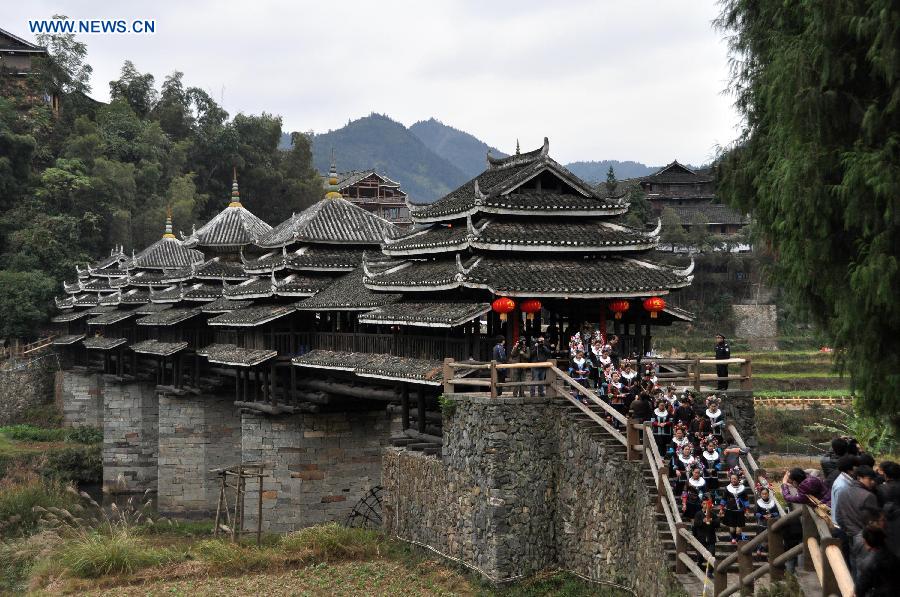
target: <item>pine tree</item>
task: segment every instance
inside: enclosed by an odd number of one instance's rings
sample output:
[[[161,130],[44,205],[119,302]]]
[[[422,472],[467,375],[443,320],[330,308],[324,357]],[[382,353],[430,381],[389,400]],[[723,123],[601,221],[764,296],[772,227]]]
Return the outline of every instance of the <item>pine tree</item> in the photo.
[[[757,228],[776,257],[775,278],[831,338],[840,361],[852,375],[860,394],[859,405],[868,413],[886,415],[900,425],[900,304],[897,293],[900,283],[900,88],[900,9],[894,0],[843,0],[836,2],[784,2],[780,0],[725,0],[717,25],[728,36],[734,66],[731,87],[747,126],[733,148],[722,156],[717,166],[720,195],[731,203],[754,213]]]
[[[608,196],[613,196],[616,190],[618,183],[614,170],[611,165],[608,170],[605,184]]]

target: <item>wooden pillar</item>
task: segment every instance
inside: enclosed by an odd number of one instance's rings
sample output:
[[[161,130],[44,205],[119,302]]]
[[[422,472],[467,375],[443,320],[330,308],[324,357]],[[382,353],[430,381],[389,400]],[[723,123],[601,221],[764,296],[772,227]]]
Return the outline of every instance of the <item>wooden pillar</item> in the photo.
[[[269,370],[265,369],[262,371],[263,381],[263,397],[264,401],[271,404],[273,402],[271,389],[269,385],[270,378],[269,374]]]
[[[785,552],[782,532],[779,530],[774,530],[773,527],[777,519],[770,519],[767,521],[768,551],[768,562],[770,566],[770,577],[771,581],[776,582],[784,579],[785,565],[775,566],[773,561]]]
[[[245,368],[236,368],[238,375],[243,377],[242,383],[243,389],[243,401],[249,401],[249,394],[248,390],[249,378],[249,370]]]
[[[200,356],[195,353],[194,358],[194,387],[199,388],[200,361]]]
[[[401,424],[403,430],[410,428],[410,418],[409,395],[409,387],[408,383],[404,382],[401,385]]]
[[[424,434],[426,431],[426,421],[425,414],[426,406],[424,389],[421,385],[417,387],[417,406],[418,410],[417,423],[417,427],[419,432]]]
[[[291,363],[289,372],[290,382],[290,398],[292,403],[296,403],[296,367]]]
[[[241,390],[241,376],[239,368],[235,368],[235,401],[242,401]]]

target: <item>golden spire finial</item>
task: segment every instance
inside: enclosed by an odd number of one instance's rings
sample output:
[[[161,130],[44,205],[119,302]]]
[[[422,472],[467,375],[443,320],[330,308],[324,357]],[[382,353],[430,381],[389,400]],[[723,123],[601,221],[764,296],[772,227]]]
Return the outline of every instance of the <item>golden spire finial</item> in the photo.
[[[338,188],[338,180],[336,166],[335,151],[332,147],[332,156],[328,180],[328,185],[326,185],[326,193],[325,198],[330,199],[343,198]]]
[[[173,234],[172,223],[172,214],[173,212],[171,204],[166,207],[166,221],[164,235],[163,233],[163,238],[170,238],[174,239],[175,235]]]
[[[242,207],[240,199],[236,170],[236,165],[233,168],[233,179],[231,197],[231,201],[227,207]]]

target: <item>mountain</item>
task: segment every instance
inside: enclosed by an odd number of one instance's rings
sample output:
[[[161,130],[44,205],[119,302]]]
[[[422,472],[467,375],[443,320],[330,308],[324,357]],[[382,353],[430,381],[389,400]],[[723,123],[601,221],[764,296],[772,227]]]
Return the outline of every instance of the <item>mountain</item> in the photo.
[[[495,157],[504,157],[508,155],[492,147],[470,134],[447,125],[431,117],[428,121],[419,121],[409,127],[410,131],[435,153],[448,161],[464,173],[468,179],[475,177],[485,169],[486,163],[486,156],[488,149]]]
[[[616,177],[620,180],[645,176],[657,171],[660,167],[651,167],[639,162],[629,161],[605,160],[603,161],[579,161],[566,164],[566,168],[584,180],[595,184],[605,181],[609,167],[613,167]]]
[[[453,190],[471,178],[455,165],[434,152],[406,127],[384,115],[374,114],[350,122],[342,128],[313,136],[312,143],[314,166],[322,173],[329,171],[332,148],[334,151],[339,171],[374,169],[400,183],[402,188],[414,202],[430,202]]]

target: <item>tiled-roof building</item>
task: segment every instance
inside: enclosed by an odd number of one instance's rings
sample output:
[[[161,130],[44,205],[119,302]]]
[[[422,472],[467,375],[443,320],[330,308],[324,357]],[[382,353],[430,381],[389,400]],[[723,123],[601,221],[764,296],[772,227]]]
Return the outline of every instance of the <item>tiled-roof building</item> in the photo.
[[[333,186],[336,192],[346,199],[368,211],[373,213],[396,225],[407,226],[410,222],[407,201],[407,194],[400,188],[400,184],[373,169],[338,173],[333,167],[329,175],[322,178],[326,189]]]

